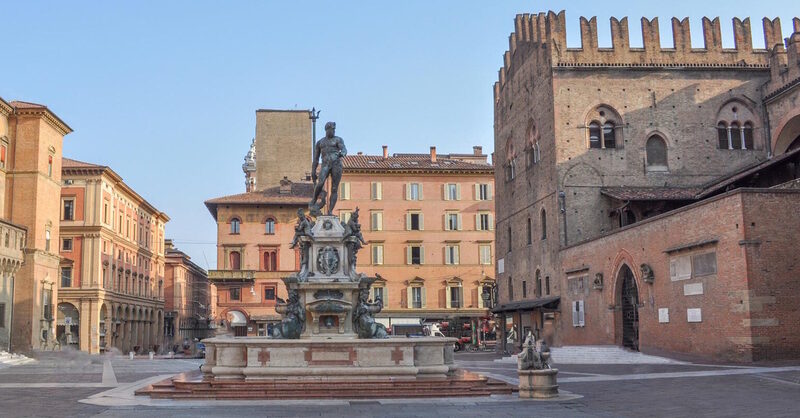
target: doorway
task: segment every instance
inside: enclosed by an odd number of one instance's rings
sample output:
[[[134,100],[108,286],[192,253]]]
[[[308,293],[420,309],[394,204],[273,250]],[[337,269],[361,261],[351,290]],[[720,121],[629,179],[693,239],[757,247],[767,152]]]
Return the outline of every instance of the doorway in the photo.
[[[639,328],[638,305],[638,290],[635,279],[631,270],[627,265],[623,265],[620,271],[618,280],[622,282],[621,291],[622,327],[622,345],[633,350],[639,351]]]

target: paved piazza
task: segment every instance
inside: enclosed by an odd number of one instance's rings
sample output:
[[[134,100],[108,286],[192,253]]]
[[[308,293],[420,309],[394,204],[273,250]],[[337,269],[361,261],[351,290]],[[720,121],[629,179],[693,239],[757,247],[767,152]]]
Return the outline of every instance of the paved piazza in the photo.
[[[163,379],[171,374],[198,368],[202,359],[129,359],[120,356],[108,357],[90,356],[74,352],[48,355],[35,363],[0,369],[0,416],[62,417],[67,416],[131,417],[262,416],[325,416],[370,417],[374,416],[491,417],[521,416],[585,417],[700,416],[729,417],[752,416],[797,417],[800,403],[800,364],[748,366],[692,364],[666,364],[560,365],[559,382],[566,399],[559,401],[520,400],[515,396],[495,396],[487,398],[327,401],[184,401],[156,400],[133,396],[133,391],[144,384]],[[457,361],[462,367],[511,383],[516,383],[514,364],[494,361],[495,355],[486,353],[457,353]]]

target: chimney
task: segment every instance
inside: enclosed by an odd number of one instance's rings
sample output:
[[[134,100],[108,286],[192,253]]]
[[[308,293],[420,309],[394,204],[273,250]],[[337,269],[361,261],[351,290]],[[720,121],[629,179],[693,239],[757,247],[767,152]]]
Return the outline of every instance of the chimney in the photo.
[[[164,244],[165,250],[170,250],[174,248],[174,245],[172,239],[165,239]]]
[[[482,146],[473,146],[473,155],[478,156],[484,155],[482,153]]]
[[[363,154],[363,152],[362,151],[358,151],[357,154],[357,155],[362,156]]]
[[[437,163],[436,148],[435,146],[431,146],[430,149],[430,157],[431,163]]]
[[[388,147],[387,145],[383,145],[382,147],[383,153],[383,158],[386,159],[388,158]]]

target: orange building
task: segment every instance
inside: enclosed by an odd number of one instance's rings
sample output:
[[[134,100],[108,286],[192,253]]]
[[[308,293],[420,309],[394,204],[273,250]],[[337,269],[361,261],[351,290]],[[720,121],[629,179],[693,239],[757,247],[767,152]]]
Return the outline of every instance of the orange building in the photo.
[[[188,255],[173,246],[172,240],[167,239],[165,243],[166,252],[164,293],[165,297],[165,322],[164,326],[165,342],[168,348],[175,352],[179,350],[189,350],[194,347],[195,339],[201,339],[209,336],[210,314],[210,298],[208,277],[206,271],[194,263]]]
[[[54,347],[55,331],[53,320],[56,311],[54,302],[58,295],[57,285],[59,261],[57,244],[59,240],[59,203],[63,138],[72,129],[45,106],[21,101],[6,102],[0,99],[0,217],[2,225],[3,267],[0,279],[3,288],[0,292],[0,347],[26,352],[36,348]]]
[[[121,177],[108,167],[64,158],[60,203],[61,219],[60,249],[62,258],[58,283],[58,339],[62,346],[69,345],[90,353],[96,353],[114,347],[125,352],[131,351],[146,352],[150,350],[158,352],[166,342],[163,335],[164,321],[164,279],[165,263],[164,230],[168,216],[154,207],[122,181]]]
[[[383,298],[385,308],[376,318],[395,332],[418,332],[421,322],[459,319],[474,323],[489,313],[482,294],[493,295],[493,184],[494,168],[477,146],[471,154],[437,155],[434,147],[426,154],[389,154],[385,146],[383,155],[373,156],[360,154],[344,157],[344,172],[335,213],[345,223],[358,207],[363,234],[368,243],[359,254],[359,271],[369,275],[378,274],[383,278],[375,283],[374,296]],[[272,325],[281,319],[274,311],[275,297],[287,297],[280,278],[298,270],[299,254],[290,247],[299,208],[306,211],[312,190],[311,183],[284,180],[280,185],[246,193],[213,199],[205,202],[218,224],[218,268],[209,272],[209,279],[217,288],[217,323],[230,328],[237,335],[267,335]]]

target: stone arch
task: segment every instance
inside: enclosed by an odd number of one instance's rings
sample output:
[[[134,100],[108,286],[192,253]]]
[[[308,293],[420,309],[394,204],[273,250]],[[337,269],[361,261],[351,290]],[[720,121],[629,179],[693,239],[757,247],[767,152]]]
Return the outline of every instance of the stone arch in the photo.
[[[61,302],[57,304],[56,336],[57,340],[63,349],[69,347],[76,349],[80,349],[80,311],[75,305],[69,302]]]
[[[787,114],[779,121],[772,133],[773,137],[771,141],[773,154],[778,155],[786,153],[789,149],[800,146],[800,118],[800,109],[795,109],[794,111]]]

